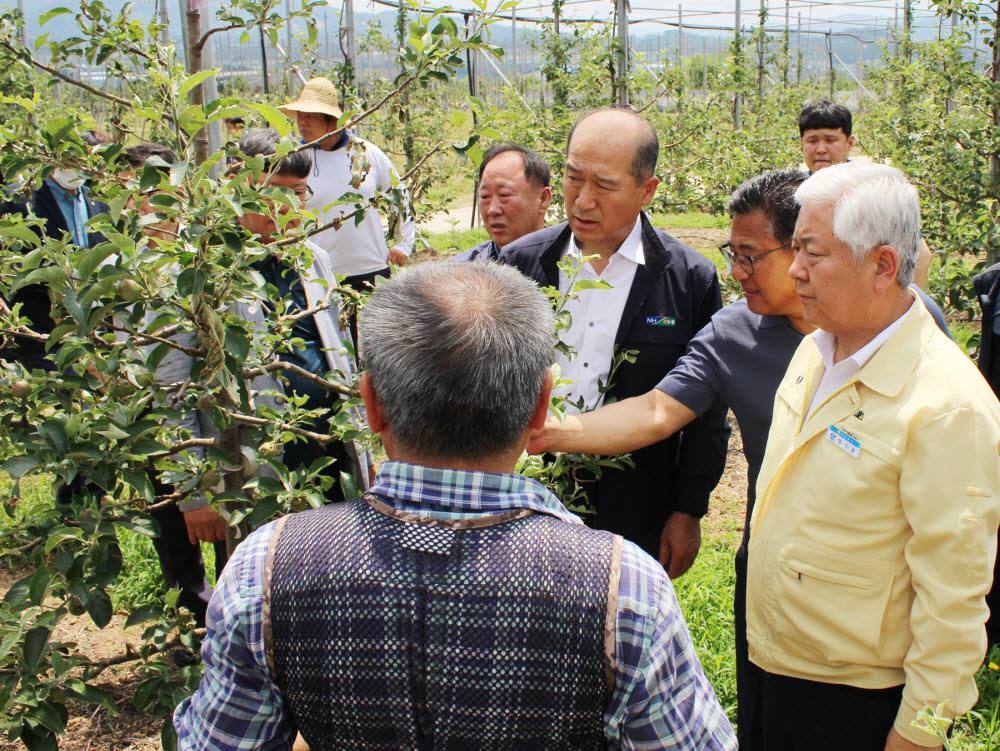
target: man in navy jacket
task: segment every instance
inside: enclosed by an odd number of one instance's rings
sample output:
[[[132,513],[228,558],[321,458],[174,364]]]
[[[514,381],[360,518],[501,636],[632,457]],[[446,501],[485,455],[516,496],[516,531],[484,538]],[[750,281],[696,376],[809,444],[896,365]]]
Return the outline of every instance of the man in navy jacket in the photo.
[[[576,349],[576,358],[563,361],[556,355],[564,377],[577,379],[570,398],[582,397],[588,409],[597,408],[604,399],[621,399],[647,392],[678,361],[692,336],[706,324],[722,302],[715,267],[692,249],[652,226],[641,210],[650,203],[659,182],[654,173],[659,144],[654,131],[643,118],[623,110],[602,110],[582,118],[570,133],[563,184],[568,222],[521,237],[503,249],[500,260],[514,266],[542,286],[568,287],[556,264],[564,255],[597,256],[582,266],[578,279],[600,279],[610,283],[613,289],[587,289],[570,306],[574,324],[567,331],[566,341]],[[688,570],[700,547],[700,519],[708,510],[708,499],[724,468],[729,432],[722,409],[715,409],[692,423],[679,434],[632,454],[635,469],[605,470],[589,495],[597,511],[590,524],[625,536],[659,559],[675,578]],[[635,362],[622,362],[605,393],[600,392],[609,377],[614,351],[636,351]]]
[[[80,177],[71,170],[60,169],[44,180],[39,188],[33,191],[30,198],[25,202],[9,201],[0,203],[0,214],[19,214],[26,217],[31,214],[43,220],[44,224],[38,232],[41,237],[61,238],[64,233],[69,233],[74,244],[85,247],[93,247],[105,241],[103,235],[87,232],[83,224],[87,219],[109,211],[107,204],[90,199],[88,188]],[[9,305],[21,303],[21,314],[32,320],[32,330],[42,334],[49,334],[56,327],[51,317],[49,295],[45,285],[37,284],[21,288],[11,298]],[[55,365],[46,355],[44,342],[17,336],[8,347],[0,348],[0,359],[19,362],[29,369],[53,370]]]

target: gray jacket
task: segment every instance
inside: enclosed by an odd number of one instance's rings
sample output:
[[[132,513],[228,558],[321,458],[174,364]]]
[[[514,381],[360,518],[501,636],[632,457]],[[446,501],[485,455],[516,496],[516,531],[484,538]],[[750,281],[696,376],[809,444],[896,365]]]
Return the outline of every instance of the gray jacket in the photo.
[[[339,327],[337,297],[334,293],[334,304],[314,315],[329,370],[342,372],[349,377],[356,371],[353,359],[343,352],[345,331]],[[308,304],[313,307],[325,300],[329,289],[337,285],[327,253],[307,242],[313,252],[313,262],[306,275],[301,276]],[[177,349],[171,349],[157,367],[157,379],[162,383],[176,383],[186,381],[197,359]],[[271,373],[256,377],[249,385],[252,403],[281,410],[283,387]],[[192,438],[217,437],[218,432],[208,415],[199,411],[193,411],[170,423],[190,432]],[[351,460],[350,475],[359,489],[367,489],[369,458],[367,453],[353,442],[345,440],[344,447]],[[263,328],[267,313],[259,301],[235,303],[233,312],[245,321]],[[207,506],[209,501],[200,494],[178,504],[183,512]],[[188,335],[184,346],[197,346],[194,335]],[[204,448],[198,447],[191,450],[200,457],[204,456]],[[359,411],[355,413],[355,420],[363,420],[365,416]],[[148,324],[157,313],[151,312],[146,315]]]

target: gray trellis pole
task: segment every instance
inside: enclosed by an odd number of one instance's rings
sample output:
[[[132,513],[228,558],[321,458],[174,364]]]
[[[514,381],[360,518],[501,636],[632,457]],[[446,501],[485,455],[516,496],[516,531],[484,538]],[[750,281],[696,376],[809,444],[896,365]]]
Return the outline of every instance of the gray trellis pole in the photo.
[[[20,40],[22,45],[27,46],[28,41],[27,36],[27,17],[25,13],[24,0],[18,0],[18,7],[22,20],[22,25],[20,31]]]
[[[516,88],[518,79],[518,59],[517,36],[517,19],[516,8],[512,8],[512,43],[511,66],[511,80]]]
[[[894,29],[896,33],[895,37],[894,46],[894,56],[898,57],[899,51],[898,31],[899,27],[899,6],[895,4],[894,9]]]
[[[954,38],[957,28],[957,21],[958,19],[957,14],[953,14],[951,18],[951,37]],[[954,102],[950,97],[946,99],[945,114],[948,115],[954,110]]]
[[[1000,3],[997,3],[991,36],[992,58],[992,68],[991,77],[994,88],[1000,81],[1000,39],[997,38],[1000,31]],[[1000,181],[1000,155],[995,150],[990,159],[991,166],[990,170],[991,184],[995,190]],[[990,243],[987,249],[987,264],[991,265],[997,262],[998,256],[996,245]],[[994,103],[991,114],[994,127],[1000,126],[1000,106]],[[994,211],[997,206],[994,202]]]
[[[356,38],[354,8],[353,0],[345,0],[345,6],[344,21],[346,25],[346,37],[347,43],[346,47],[347,61],[350,66],[350,80],[347,82],[351,85],[356,85],[357,75],[357,63]]]
[[[287,82],[289,97],[293,94],[295,88],[292,69],[293,65],[293,50],[292,19],[292,13],[291,0],[286,0],[286,31],[285,78]]]
[[[758,51],[757,95],[758,100],[762,99],[763,93],[764,61],[765,34],[764,29],[764,22],[766,10],[765,0],[761,0],[759,14],[760,26],[757,45]]]
[[[160,39],[163,46],[169,44],[169,13],[166,0],[159,0],[159,8],[160,22],[163,26]],[[19,0],[19,6],[23,6],[23,0]]]
[[[799,11],[797,22],[796,47],[796,83],[800,85],[802,78],[802,51],[801,47],[802,29],[802,15]]]
[[[783,71],[783,83],[787,86],[788,82],[789,66],[790,62],[789,58],[790,54],[789,37],[790,33],[789,20],[789,0],[785,1],[785,21],[783,47],[784,56]]]
[[[179,0],[180,14],[179,18],[182,35],[182,40],[184,52],[185,69],[189,68],[191,45],[189,39],[189,29],[186,14],[188,7],[188,0]]]
[[[681,71],[683,77],[683,47],[684,39],[683,20],[682,7],[679,3],[678,8],[678,24],[677,47],[676,56],[677,64]]]
[[[702,52],[703,59],[702,82],[702,87],[706,94],[707,99],[707,87],[708,89],[707,80],[707,37],[703,37]]]
[[[261,51],[263,91],[265,95],[269,94],[269,76],[267,62],[267,50],[265,38],[265,33],[263,27],[259,26],[259,31]]]
[[[833,62],[832,39],[831,33],[829,30],[826,34],[826,46],[828,54],[829,68],[829,97],[832,101],[834,97],[835,75]]]
[[[978,21],[974,22],[973,37],[973,70],[975,70],[978,64]]]
[[[734,100],[733,117],[735,131],[739,131],[741,127],[742,94],[737,84]],[[741,32],[741,17],[740,0],[735,0],[735,15],[734,34],[738,42]]]
[[[912,21],[912,13],[911,0],[904,0],[904,7],[905,51],[907,62],[910,62],[912,49],[910,42],[910,37]]]
[[[618,84],[617,101],[620,106],[629,104],[628,79],[628,56],[629,52],[628,29],[627,0],[616,0],[618,32],[620,47],[618,54]]]

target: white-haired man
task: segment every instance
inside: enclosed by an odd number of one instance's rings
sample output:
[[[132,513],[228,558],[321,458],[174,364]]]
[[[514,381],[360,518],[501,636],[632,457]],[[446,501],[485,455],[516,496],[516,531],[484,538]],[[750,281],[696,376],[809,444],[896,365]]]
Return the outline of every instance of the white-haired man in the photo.
[[[921,709],[941,706],[949,718],[970,709],[977,696],[973,675],[985,654],[985,595],[990,585],[1000,507],[1000,406],[971,362],[937,327],[924,306],[909,289],[918,249],[920,216],[917,192],[896,169],[880,165],[842,164],[817,172],[795,192],[801,207],[794,238],[796,257],[790,269],[808,323],[820,328],[799,346],[777,391],[768,442],[757,485],[757,502],[751,522],[747,595],[749,658],[765,672],[762,695],[764,746],[767,751],[790,749],[873,751],[940,747],[936,737],[912,724]]]

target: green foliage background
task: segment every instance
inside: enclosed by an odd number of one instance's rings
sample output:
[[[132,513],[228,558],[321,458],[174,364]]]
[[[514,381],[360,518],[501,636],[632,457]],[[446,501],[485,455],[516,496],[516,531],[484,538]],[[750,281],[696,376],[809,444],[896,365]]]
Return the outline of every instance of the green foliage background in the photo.
[[[261,334],[230,313],[231,303],[267,294],[251,265],[277,248],[238,229],[240,213],[268,211],[272,200],[303,221],[303,232],[279,247],[296,264],[308,261],[302,241],[318,224],[282,191],[258,190],[250,179],[219,180],[224,158],[243,158],[254,179],[263,176],[263,161],[244,158],[233,143],[214,155],[204,150],[204,127],[236,113],[290,135],[290,123],[263,96],[232,87],[212,102],[197,99],[207,72],[188,71],[173,45],[159,45],[159,28],[85,0],[80,7],[77,36],[58,42],[42,37],[23,48],[16,13],[0,13],[0,183],[35,187],[58,164],[70,164],[94,175],[96,193],[111,205],[111,213],[93,221],[109,242],[83,251],[58,238],[39,241],[29,220],[0,217],[0,293],[31,283],[45,284],[61,322],[49,343],[59,343],[60,374],[27,373],[12,364],[0,368],[0,490],[7,518],[0,525],[2,555],[32,570],[0,600],[0,728],[32,750],[54,748],[67,723],[69,701],[113,706],[109,696],[93,684],[110,665],[55,637],[57,625],[69,613],[86,613],[99,628],[121,609],[146,630],[133,659],[143,666],[135,703],[164,717],[198,683],[199,666],[175,670],[166,657],[172,649],[196,644],[194,624],[152,572],[150,506],[203,492],[227,515],[234,539],[277,515],[318,503],[327,478],[322,464],[291,475],[276,458],[282,444],[307,434],[315,416],[292,402],[280,414],[252,404],[241,382],[270,367],[287,342],[292,321],[277,309]],[[524,78],[500,92],[500,101],[469,96],[459,75],[469,50],[501,56],[482,33],[510,3],[482,14],[468,32],[446,14],[421,15],[404,3],[395,30],[367,29],[360,46],[398,50],[399,75],[358,86],[344,65],[323,72],[339,83],[347,125],[399,155],[418,220],[453,200],[457,186],[473,181],[482,151],[494,139],[522,141],[550,159],[558,208],[565,139],[581,112],[611,103],[615,44],[605,26],[578,24],[558,35],[547,25],[535,42],[545,57],[544,82]],[[991,24],[985,43],[997,45],[997,5],[941,0],[934,7],[960,18],[953,39],[887,48],[865,74],[869,90],[855,124],[863,155],[898,165],[920,186],[926,240],[938,256],[928,288],[957,316],[974,315],[970,277],[996,255],[1000,190],[1000,86],[960,52],[973,21]],[[651,209],[664,222],[725,226],[724,203],[739,182],[766,170],[800,163],[796,117],[803,103],[826,94],[828,80],[801,80],[786,39],[755,33],[737,38],[726,56],[707,61],[708,81],[702,81],[702,60],[693,58],[652,72],[636,65],[628,82],[631,100],[656,129],[661,141],[660,187]],[[704,665],[729,715],[734,716],[731,595],[733,534],[708,540],[692,571],[676,584]],[[987,664],[978,676],[983,700],[957,732],[955,748],[994,749],[998,736],[998,672]],[[276,0],[235,0],[211,24],[276,37],[284,23]],[[149,166],[127,181],[119,178],[121,150],[142,139],[166,142],[181,158],[168,174]],[[210,411],[223,438],[198,447],[168,421],[193,409],[204,394],[218,402]],[[159,382],[156,363],[182,340],[201,362],[186,385]],[[158,219],[181,223],[177,237],[152,245],[129,201],[151,196]],[[107,67],[113,86],[87,92],[55,73],[80,60]],[[68,516],[51,504],[53,489],[81,475],[91,484]],[[483,236],[475,231],[428,239],[436,251],[462,250]],[[308,60],[316,40],[315,3],[305,2],[294,15],[306,21],[303,56]],[[343,413],[326,438],[368,439],[362,428]],[[397,186],[377,196],[382,210],[396,217],[407,210]],[[16,310],[0,310],[0,337],[29,324]],[[80,137],[90,127],[109,131],[115,143],[91,150]],[[329,389],[355,400],[354,384],[345,374],[329,373]],[[178,489],[175,497],[154,496],[149,471]],[[758,89],[757,49],[773,79],[788,82]],[[119,292],[127,280],[142,289],[138,305]],[[741,128],[733,127],[735,95],[743,97]],[[14,396],[16,381],[27,381],[30,398]],[[260,465],[272,466],[274,478],[255,478]],[[164,722],[163,745],[174,743],[169,722]],[[286,139],[278,157],[298,147]],[[550,467],[537,475],[555,483]]]

